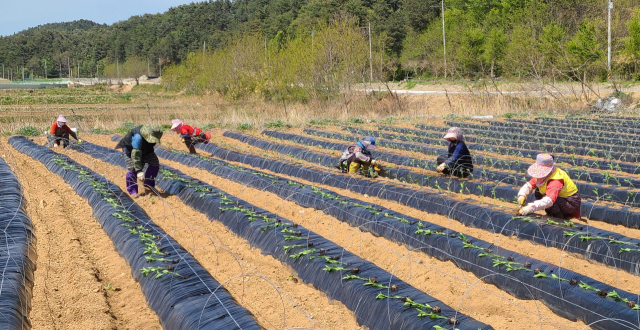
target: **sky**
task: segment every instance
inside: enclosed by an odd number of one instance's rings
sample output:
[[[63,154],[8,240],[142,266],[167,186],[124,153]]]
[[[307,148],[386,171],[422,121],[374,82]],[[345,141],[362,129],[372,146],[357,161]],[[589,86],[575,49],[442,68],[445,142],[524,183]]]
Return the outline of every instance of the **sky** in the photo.
[[[64,22],[85,19],[104,24],[110,24],[127,19],[132,16],[137,15],[162,13],[173,7],[199,1],[195,0],[70,0],[0,0],[0,10],[3,14],[0,20],[0,36],[10,35],[28,28],[48,23]]]

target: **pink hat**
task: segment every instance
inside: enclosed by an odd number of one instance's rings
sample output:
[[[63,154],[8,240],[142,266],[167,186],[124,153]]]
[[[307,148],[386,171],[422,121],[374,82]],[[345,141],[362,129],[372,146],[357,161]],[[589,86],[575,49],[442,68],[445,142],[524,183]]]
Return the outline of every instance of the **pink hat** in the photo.
[[[535,163],[529,167],[528,172],[529,175],[537,179],[545,178],[555,169],[555,165],[553,157],[549,154],[538,154],[536,159],[536,163]]]
[[[58,122],[62,122],[66,123],[68,122],[65,116],[63,115],[59,115],[56,121]]]
[[[171,130],[175,130],[177,128],[184,123],[179,119],[175,119],[171,121],[173,122],[172,123]]]
[[[461,129],[457,127],[451,127],[443,138],[445,140],[450,139],[448,138],[453,138],[457,141],[460,142],[464,141],[464,139],[463,134]]]

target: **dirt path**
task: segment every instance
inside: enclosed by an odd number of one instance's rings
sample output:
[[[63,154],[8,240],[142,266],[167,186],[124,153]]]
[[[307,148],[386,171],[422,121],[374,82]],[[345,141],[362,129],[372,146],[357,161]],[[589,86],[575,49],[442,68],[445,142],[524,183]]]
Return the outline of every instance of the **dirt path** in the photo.
[[[250,310],[266,329],[276,329],[300,327],[331,329],[362,329],[356,322],[351,312],[340,302],[330,300],[321,292],[312,287],[301,282],[295,283],[289,278],[294,272],[279,261],[269,256],[263,256],[260,251],[252,248],[247,241],[234,235],[222,224],[216,221],[210,221],[206,216],[186,205],[175,196],[165,196],[161,197],[140,197],[136,200],[156,223],[193,254],[196,259],[231,293],[242,306]],[[95,170],[124,189],[124,169],[94,159],[84,154],[68,151],[67,153],[78,162]],[[105,140],[103,145],[113,145]],[[237,277],[246,273],[249,277]],[[192,170],[185,173],[193,174]]]
[[[28,205],[28,213],[34,225],[37,239],[37,265],[30,318],[34,329],[162,329],[157,316],[148,307],[139,285],[132,277],[130,268],[114,249],[111,241],[92,216],[92,208],[81,198],[58,176],[48,171],[45,166],[5,144],[0,142],[0,150],[4,159],[9,163],[23,185]]]

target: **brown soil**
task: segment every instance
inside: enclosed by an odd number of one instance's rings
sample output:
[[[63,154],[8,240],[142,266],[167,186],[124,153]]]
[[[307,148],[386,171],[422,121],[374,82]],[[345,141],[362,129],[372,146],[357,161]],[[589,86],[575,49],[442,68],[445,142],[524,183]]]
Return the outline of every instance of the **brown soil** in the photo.
[[[250,310],[256,317],[262,326],[268,329],[277,329],[295,327],[302,327],[332,329],[362,329],[356,322],[351,312],[340,302],[330,300],[321,292],[312,287],[301,282],[295,283],[290,277],[293,271],[272,257],[262,255],[259,250],[254,249],[243,239],[236,236],[222,224],[216,221],[211,221],[204,215],[194,210],[180,201],[176,196],[142,197],[137,200],[153,220],[192,254],[234,297],[244,307]],[[124,190],[123,169],[94,159],[86,155],[72,151],[64,151],[80,163],[91,168],[120,186]],[[114,144],[107,139],[103,139],[101,144],[109,146]],[[193,174],[194,169],[185,169],[185,173]],[[90,138],[93,143],[98,140]]]
[[[270,157],[281,160],[286,160],[295,163],[300,163],[308,167],[316,167],[321,171],[326,171],[327,168],[315,165],[315,164],[291,157],[272,151],[267,151],[245,144],[233,139],[222,136],[216,136],[216,143],[223,147],[245,153],[250,153],[266,157]],[[578,223],[582,222],[596,228],[618,233],[633,238],[640,239],[640,229],[631,228],[620,225],[610,224],[602,221],[592,220],[587,220],[584,214],[581,219],[573,219]],[[514,209],[514,204],[507,202],[503,202],[499,200],[488,197],[482,197],[474,195],[465,195],[453,193],[448,193],[452,198],[462,201],[470,200],[488,207],[497,208],[503,210],[510,210]],[[391,180],[384,178],[377,178],[376,180],[383,181],[413,189],[417,189],[418,185],[402,183],[396,180]],[[296,145],[288,141],[282,141],[264,136],[260,135],[259,137],[279,143],[283,144]],[[437,190],[425,187],[420,187],[420,189],[438,193]],[[416,168],[411,168],[420,173],[432,173]],[[318,149],[313,149],[307,146],[305,149],[312,151],[318,151]],[[543,216],[545,215],[543,211],[539,211],[538,214]],[[639,207],[631,209],[640,211]],[[178,148],[183,147],[183,145],[179,145]]]
[[[559,327],[575,328],[577,324],[557,316],[544,306],[536,302],[515,299],[495,287],[477,280],[472,274],[462,271],[450,262],[442,262],[419,253],[412,253],[404,247],[383,238],[377,238],[370,234],[361,232],[319,211],[301,207],[290,201],[284,201],[276,195],[255,190],[194,168],[190,168],[177,163],[163,160],[162,163],[171,166],[245,200],[298,223],[318,233],[392,273],[423,291],[441,300],[451,306],[459,306],[462,300],[464,312],[499,329],[519,329],[523,321],[539,325],[540,319],[536,311],[540,309],[545,329],[555,329]],[[433,218],[441,218],[443,223],[448,220],[438,216],[429,215],[429,220],[435,222]],[[442,284],[439,289],[433,289],[434,280]],[[345,193],[351,197],[363,198],[358,195]],[[523,243],[513,240],[516,245]],[[523,314],[523,309],[530,312]]]
[[[22,183],[27,202],[28,215],[33,223],[37,240],[36,251],[38,257],[30,318],[34,329],[162,329],[155,313],[149,309],[138,283],[133,279],[130,268],[114,249],[112,242],[92,216],[92,208],[81,198],[58,176],[49,172],[44,165],[0,142],[0,149],[3,159],[8,162]]]

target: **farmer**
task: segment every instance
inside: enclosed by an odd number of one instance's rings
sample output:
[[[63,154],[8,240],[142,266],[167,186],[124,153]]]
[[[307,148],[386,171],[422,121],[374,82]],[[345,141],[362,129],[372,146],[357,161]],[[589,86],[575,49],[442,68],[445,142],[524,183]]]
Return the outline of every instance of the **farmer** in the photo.
[[[61,145],[65,148],[69,146],[69,136],[73,137],[77,142],[82,142],[82,140],[78,138],[76,134],[67,124],[67,118],[63,115],[59,115],[56,121],[52,125],[49,133],[47,137],[47,147],[57,147]]]
[[[448,151],[447,156],[441,155],[437,157],[437,166],[436,171],[445,175],[452,175],[464,178],[473,172],[473,164],[471,155],[464,141],[463,133],[459,127],[451,127],[443,138],[445,140],[449,141]]]
[[[339,167],[343,172],[347,172],[352,175],[356,175],[361,166],[365,176],[369,176],[369,169],[372,164],[376,172],[380,174],[383,170],[379,162],[374,159],[371,153],[371,151],[377,148],[375,139],[372,137],[367,137],[353,145],[349,146],[343,153],[340,159]]]
[[[208,144],[211,137],[211,133],[204,133],[201,129],[190,126],[185,124],[179,119],[173,119],[171,129],[172,130],[181,136],[183,141],[189,150],[190,154],[196,154],[195,145],[201,143]]]
[[[549,154],[538,154],[535,163],[528,168],[528,174],[533,178],[521,188],[517,196],[518,203],[521,207],[518,212],[519,215],[527,215],[540,210],[544,209],[549,216],[566,219],[574,218],[580,218],[580,210],[581,202],[577,187],[566,172],[561,169],[556,167],[553,157]],[[535,189],[536,201],[525,206],[526,197]]]
[[[159,143],[163,133],[160,127],[155,125],[145,125],[134,128],[120,140],[116,147],[122,149],[126,156],[125,160],[127,169],[126,178],[126,182],[127,190],[132,197],[139,197],[137,180],[143,182],[146,191],[139,195],[145,195],[147,188],[155,187],[155,179],[159,171],[159,160],[154,150],[155,144]],[[145,172],[142,172],[146,163],[148,166]]]

